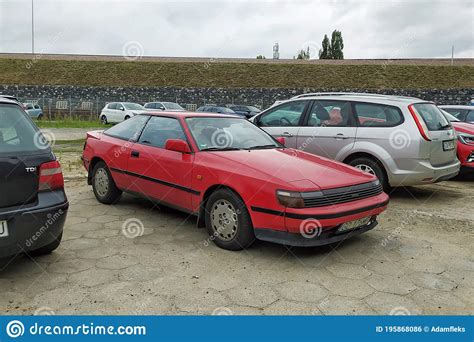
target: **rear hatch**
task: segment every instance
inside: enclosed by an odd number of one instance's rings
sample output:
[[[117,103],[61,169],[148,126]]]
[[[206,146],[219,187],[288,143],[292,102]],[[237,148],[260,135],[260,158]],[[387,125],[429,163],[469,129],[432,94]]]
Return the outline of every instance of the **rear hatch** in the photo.
[[[412,113],[420,119],[419,126],[420,131],[425,139],[432,140],[429,141],[430,161],[433,166],[442,166],[452,164],[456,159],[456,150],[457,146],[455,133],[451,124],[442,113],[437,106],[432,103],[417,103],[410,106]]]
[[[9,207],[25,205],[35,201],[37,197],[39,180],[38,177],[39,171],[39,167],[42,163],[54,160],[49,145],[33,123],[21,109],[18,105],[10,104],[0,103],[0,211],[5,208]]]

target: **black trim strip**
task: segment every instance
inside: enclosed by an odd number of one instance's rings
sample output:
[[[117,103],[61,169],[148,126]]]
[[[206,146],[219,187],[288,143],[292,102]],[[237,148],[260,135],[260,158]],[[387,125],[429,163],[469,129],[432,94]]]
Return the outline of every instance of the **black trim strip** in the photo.
[[[200,195],[200,192],[177,184],[171,183],[161,180],[143,175],[136,173],[116,168],[110,168],[110,170],[116,172],[132,176],[146,180],[153,182],[170,187],[190,193],[194,195]]]
[[[258,207],[251,206],[252,211],[264,213],[273,215],[286,217],[294,219],[328,219],[340,217],[347,216],[367,211],[379,208],[384,206],[388,204],[389,200],[383,202],[378,204],[356,209],[349,211],[342,212],[331,214],[321,214],[317,215],[305,214],[287,213],[282,211],[278,211],[270,209]]]

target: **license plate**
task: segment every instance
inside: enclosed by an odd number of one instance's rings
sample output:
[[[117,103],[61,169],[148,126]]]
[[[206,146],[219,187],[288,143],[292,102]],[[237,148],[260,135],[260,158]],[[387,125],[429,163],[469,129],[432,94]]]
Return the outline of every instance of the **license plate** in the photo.
[[[443,150],[445,151],[449,151],[454,149],[455,148],[455,144],[454,140],[450,140],[448,141],[443,141]]]
[[[345,223],[341,225],[341,227],[336,231],[339,232],[343,232],[355,229],[356,228],[366,225],[370,222],[371,218],[370,216],[364,218],[348,222]]]
[[[7,221],[0,221],[0,238],[4,237],[8,237],[8,228]]]

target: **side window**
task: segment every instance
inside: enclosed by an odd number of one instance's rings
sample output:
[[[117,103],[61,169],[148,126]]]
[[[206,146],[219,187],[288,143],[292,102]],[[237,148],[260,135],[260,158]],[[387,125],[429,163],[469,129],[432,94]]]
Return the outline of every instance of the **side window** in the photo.
[[[458,119],[462,121],[464,121],[465,115],[466,117],[467,110],[451,108],[445,108],[444,110],[456,117]]]
[[[117,108],[117,103],[110,103],[107,108],[110,109],[117,109],[116,106]]]
[[[104,134],[118,138],[126,140],[136,141],[145,124],[149,117],[145,115],[136,115],[131,118],[116,125],[110,128],[104,132]]]
[[[40,109],[40,106],[39,105],[35,105],[34,108],[36,109]]]
[[[178,120],[173,118],[153,116],[149,121],[146,126],[141,136],[140,135],[139,143],[150,145],[155,147],[164,148],[167,139],[177,139],[186,140],[185,134]]]
[[[322,100],[318,100],[313,103],[308,120],[308,126],[327,127],[355,127],[355,122],[352,110],[351,102],[342,101]]]
[[[259,126],[264,126],[268,127],[275,126],[298,126],[301,117],[308,102],[309,101],[296,101],[287,103],[280,105],[264,114],[260,118],[258,122]]]
[[[468,122],[474,122],[474,110],[470,110],[467,116],[465,121]]]
[[[355,103],[355,109],[358,119],[360,126],[365,127],[393,127],[398,125],[403,122],[403,117],[401,111],[397,107],[380,104],[362,103]]]

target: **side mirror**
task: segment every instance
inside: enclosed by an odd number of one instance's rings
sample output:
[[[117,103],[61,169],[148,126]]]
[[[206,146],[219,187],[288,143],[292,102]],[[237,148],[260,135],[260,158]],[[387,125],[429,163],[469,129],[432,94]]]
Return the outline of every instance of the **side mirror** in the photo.
[[[277,137],[276,140],[280,143],[285,146],[285,144],[286,142],[284,137]]]
[[[126,109],[124,107],[120,107],[120,110],[123,111]]]
[[[165,110],[165,107],[164,108],[163,106],[158,108],[163,111]]]
[[[167,139],[165,145],[165,149],[182,153],[191,153],[190,147],[186,141],[179,139]]]

